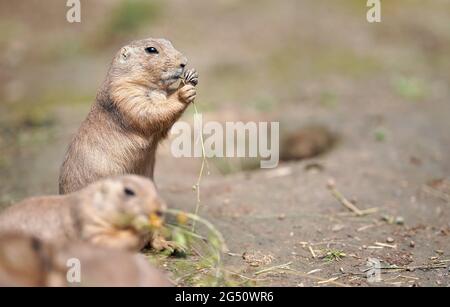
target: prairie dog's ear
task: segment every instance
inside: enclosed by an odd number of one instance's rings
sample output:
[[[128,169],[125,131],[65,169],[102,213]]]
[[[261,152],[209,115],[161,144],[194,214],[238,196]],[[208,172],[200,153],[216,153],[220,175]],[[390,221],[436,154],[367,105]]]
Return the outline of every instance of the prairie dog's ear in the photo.
[[[123,63],[127,61],[131,56],[131,51],[129,47],[123,47],[120,52],[120,61]]]

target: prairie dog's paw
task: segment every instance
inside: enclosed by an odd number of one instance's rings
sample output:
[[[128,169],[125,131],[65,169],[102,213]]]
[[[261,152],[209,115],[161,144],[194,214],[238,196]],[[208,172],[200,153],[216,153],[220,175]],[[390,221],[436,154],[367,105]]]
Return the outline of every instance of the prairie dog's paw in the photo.
[[[172,254],[172,253],[176,251],[185,252],[185,250],[183,246],[173,241],[167,241],[164,237],[159,234],[158,234],[153,237],[153,238],[150,244],[153,249],[159,252],[165,250]]]
[[[179,93],[178,93],[180,101],[187,104],[191,103],[195,100],[196,94],[196,90],[194,86],[190,84],[187,84],[185,85],[179,89]]]
[[[190,84],[194,86],[196,86],[198,83],[198,76],[199,78],[198,72],[194,69],[189,69],[191,70],[186,70],[183,75],[185,84]]]

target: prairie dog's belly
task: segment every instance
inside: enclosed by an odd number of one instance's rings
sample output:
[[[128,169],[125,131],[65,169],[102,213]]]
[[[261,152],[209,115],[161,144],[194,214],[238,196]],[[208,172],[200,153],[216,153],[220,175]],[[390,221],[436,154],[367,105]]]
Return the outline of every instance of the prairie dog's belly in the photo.
[[[137,135],[118,130],[110,130],[109,132],[101,131],[101,135],[97,137],[98,142],[92,143],[89,139],[83,144],[85,159],[89,160],[89,168],[97,171],[100,175],[107,176],[123,174],[131,173],[129,174],[145,175],[149,166],[154,163],[154,157],[156,149],[156,144],[154,147],[152,141]]]
[[[134,174],[153,178],[153,166],[155,162],[155,154],[157,142],[154,142],[152,137],[145,138],[141,135],[132,132],[126,131],[122,128],[114,125],[102,125],[102,129],[93,127],[92,120],[88,120],[81,127],[79,134],[72,142],[70,146],[60,172],[60,194],[66,194],[77,191],[86,186],[101,179],[117,175]]]

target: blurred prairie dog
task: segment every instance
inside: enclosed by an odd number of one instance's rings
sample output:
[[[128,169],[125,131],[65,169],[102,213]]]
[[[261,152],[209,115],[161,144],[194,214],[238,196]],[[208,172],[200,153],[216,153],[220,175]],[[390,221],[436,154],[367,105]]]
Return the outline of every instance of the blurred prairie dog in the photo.
[[[144,247],[155,235],[148,226],[152,220],[156,223],[162,223],[162,215],[165,208],[164,202],[159,198],[152,181],[146,178],[133,175],[127,175],[99,181],[75,193],[59,196],[49,196],[30,198],[9,207],[0,213],[0,231],[13,231],[35,236],[42,240],[56,242],[64,242],[78,240],[89,242],[97,245],[136,251]],[[161,238],[157,237],[156,243],[160,244]]]
[[[81,242],[70,242],[59,245],[44,242],[34,237],[15,233],[0,234],[0,286],[128,286],[163,287],[172,285],[164,274],[150,265],[144,256],[124,251],[95,246]],[[67,273],[69,269],[68,263],[69,259],[76,259],[80,261],[80,282],[68,282]]]
[[[196,94],[195,86],[198,82],[198,75],[195,70],[185,71],[188,59],[174,48],[170,42],[164,39],[154,39],[150,38],[133,42],[121,49],[114,58],[105,80],[98,93],[93,107],[70,144],[60,171],[59,186],[60,194],[70,193],[102,178],[124,174],[135,174],[153,178],[156,151],[158,143],[165,137],[172,126],[179,118],[190,103],[194,101]],[[177,82],[183,77],[186,81],[176,87]]]

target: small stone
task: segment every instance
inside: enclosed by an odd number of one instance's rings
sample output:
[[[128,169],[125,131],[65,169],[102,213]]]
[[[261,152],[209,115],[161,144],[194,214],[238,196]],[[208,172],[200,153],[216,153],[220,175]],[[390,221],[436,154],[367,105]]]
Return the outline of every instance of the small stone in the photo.
[[[410,241],[409,246],[412,248],[416,247],[415,246],[415,242],[414,241]]]
[[[334,232],[338,232],[344,229],[345,227],[346,226],[341,224],[337,224],[333,226],[331,230]]]
[[[397,216],[395,219],[395,224],[400,225],[404,225],[404,218],[400,216]]]
[[[289,236],[292,237],[294,236],[294,232],[290,232]]]
[[[327,188],[330,189],[334,189],[335,187],[335,180],[332,178],[331,178],[327,180]]]
[[[283,220],[287,217],[286,216],[283,212],[283,214],[280,214],[278,217],[279,220]]]
[[[381,218],[383,221],[388,222],[392,219],[391,217],[387,215],[383,215]]]
[[[387,243],[393,243],[395,241],[392,237],[388,237],[386,240]]]
[[[442,250],[435,250],[436,253],[440,255],[443,255],[444,253],[444,251]]]

